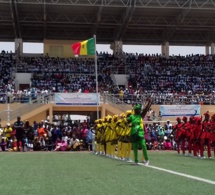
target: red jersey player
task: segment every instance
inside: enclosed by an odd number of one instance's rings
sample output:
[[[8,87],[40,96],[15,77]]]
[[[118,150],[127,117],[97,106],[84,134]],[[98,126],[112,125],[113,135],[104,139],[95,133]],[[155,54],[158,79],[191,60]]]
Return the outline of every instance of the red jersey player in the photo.
[[[211,134],[212,128],[210,120],[209,122],[210,117],[209,112],[204,113],[205,119],[202,124],[202,131],[200,137],[200,154],[202,159],[205,158],[204,155],[204,146],[206,143],[207,147],[207,150],[208,158],[211,159]]]

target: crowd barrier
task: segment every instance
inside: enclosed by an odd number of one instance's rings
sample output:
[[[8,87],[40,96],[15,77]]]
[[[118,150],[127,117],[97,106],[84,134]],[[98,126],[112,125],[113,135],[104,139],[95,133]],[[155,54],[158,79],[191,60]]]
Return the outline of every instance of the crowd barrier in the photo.
[[[156,105],[215,105],[215,95],[158,95],[151,93],[153,94],[142,94],[137,96],[132,94],[125,95],[121,96],[118,94],[108,94],[104,92],[100,96],[100,100],[102,100],[102,102],[106,103],[110,100],[116,104],[121,104],[123,103],[124,105],[138,103],[145,102],[148,98],[152,98],[153,100],[153,104]],[[55,94],[54,92],[50,92],[47,94],[39,94],[39,92],[36,96],[33,94],[29,95],[12,93],[14,94],[12,94],[0,93],[0,104],[11,103],[32,103],[32,102],[36,103],[36,100],[44,98],[44,101],[48,102],[52,101],[53,103]]]
[[[152,98],[153,99],[153,103],[151,104],[158,105],[215,105],[215,95],[157,95],[152,93],[150,94],[141,94],[137,96],[137,95],[130,94],[126,95],[112,94],[104,94],[104,101],[107,99],[115,98],[115,103],[119,102],[117,103],[123,102],[126,104],[131,104],[139,102],[145,102],[148,98]]]

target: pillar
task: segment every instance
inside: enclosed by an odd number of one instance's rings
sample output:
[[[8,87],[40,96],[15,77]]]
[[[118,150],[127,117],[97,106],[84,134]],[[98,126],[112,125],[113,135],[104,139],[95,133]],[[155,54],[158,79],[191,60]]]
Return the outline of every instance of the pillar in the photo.
[[[121,41],[114,41],[114,43],[112,43],[110,47],[113,51],[113,54],[116,56],[121,56],[123,52],[123,42]]]
[[[18,57],[22,55],[23,53],[23,43],[22,39],[20,39],[16,38],[15,41],[15,52],[18,56]]]
[[[53,107],[54,106],[50,105],[49,112],[49,123],[52,124],[53,122]]]
[[[209,46],[207,44],[205,47],[205,55],[209,55]]]
[[[211,43],[211,55],[214,55],[215,53],[215,43]]]
[[[161,55],[164,56],[165,56],[165,47],[163,43],[161,46]]]
[[[106,110],[105,106],[107,105],[102,105],[101,108],[101,117],[105,117],[106,115]]]
[[[169,58],[169,42],[165,42],[166,50],[166,58]]]
[[[164,57],[169,58],[169,42],[164,42],[161,46],[161,50],[162,56],[166,56]]]

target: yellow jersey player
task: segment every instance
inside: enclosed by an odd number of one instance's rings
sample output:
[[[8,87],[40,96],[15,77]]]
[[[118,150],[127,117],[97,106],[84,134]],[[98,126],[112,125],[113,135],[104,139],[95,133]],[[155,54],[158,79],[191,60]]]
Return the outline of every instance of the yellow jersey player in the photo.
[[[123,138],[122,139],[122,154],[123,160],[130,161],[130,157],[132,146],[130,140],[130,136],[131,126],[129,125],[128,124],[125,118],[125,129],[122,133]],[[133,113],[131,112],[133,111],[129,110],[127,111],[126,112],[126,118],[128,117]]]
[[[102,119],[101,135],[101,140],[100,149],[100,153],[101,155],[105,155],[105,140],[104,136],[107,123],[107,118],[106,117]]]
[[[112,118],[113,117],[109,116],[107,118],[107,123],[106,128],[104,133],[104,137],[106,144],[106,156],[110,156],[111,152],[111,144],[110,140],[111,132],[111,124]]]
[[[116,130],[116,126],[118,118],[118,115],[114,115],[112,119],[111,126],[111,138],[110,136],[111,144],[111,156],[115,158],[117,158],[115,154],[116,146],[118,142],[118,138]]]
[[[96,129],[95,134],[95,142],[96,140],[95,145],[95,154],[99,154],[100,152],[100,148],[101,138],[101,134],[100,130],[102,125],[102,119],[99,119],[96,125],[96,127],[95,131]]]
[[[122,153],[122,141],[123,131],[124,131],[126,127],[125,122],[126,122],[125,117],[126,116],[123,112],[120,116],[120,118],[117,122],[116,127],[116,131],[118,138],[118,143],[117,152],[118,152],[117,156],[120,160],[121,159],[123,158]]]

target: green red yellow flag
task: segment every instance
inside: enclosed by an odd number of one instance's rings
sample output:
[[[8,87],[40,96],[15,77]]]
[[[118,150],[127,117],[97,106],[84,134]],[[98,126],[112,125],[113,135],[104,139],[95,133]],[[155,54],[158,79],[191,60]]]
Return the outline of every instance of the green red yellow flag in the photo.
[[[75,43],[72,45],[72,49],[75,55],[82,55],[80,56],[89,55],[95,55],[95,38],[93,38],[80,42]]]

